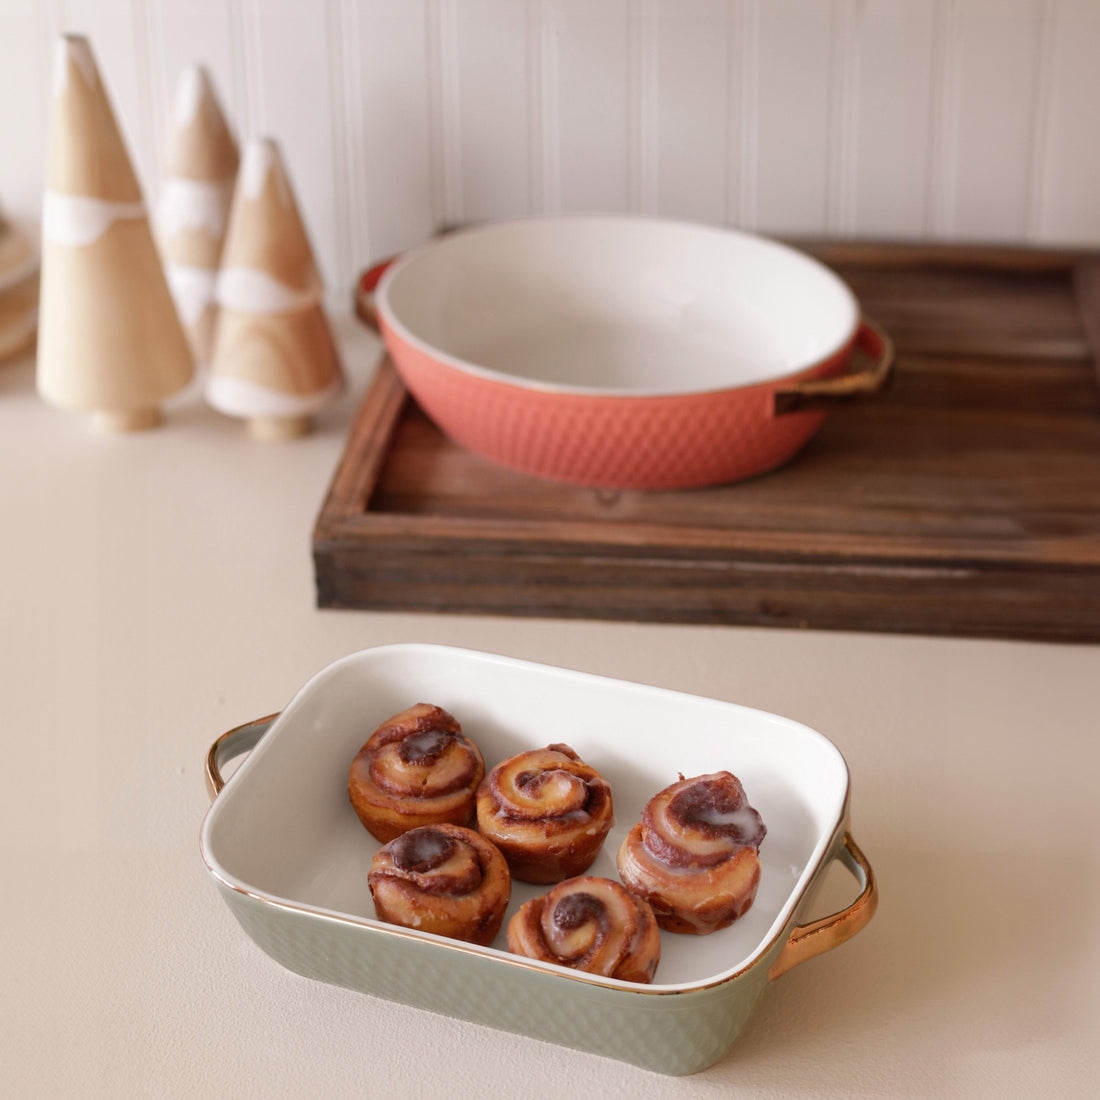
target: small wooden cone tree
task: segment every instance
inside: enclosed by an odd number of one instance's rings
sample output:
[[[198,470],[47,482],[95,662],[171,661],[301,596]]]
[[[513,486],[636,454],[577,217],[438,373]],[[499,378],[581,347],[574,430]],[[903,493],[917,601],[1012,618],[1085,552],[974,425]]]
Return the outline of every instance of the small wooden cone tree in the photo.
[[[8,220],[0,208],[0,361],[28,349],[34,342],[37,325],[38,283],[38,255],[32,241],[19,227]]]
[[[321,302],[323,287],[307,234],[277,145],[269,139],[256,139],[246,146],[237,182],[217,285],[218,317],[214,356],[206,390],[209,402],[223,413],[247,420],[252,435],[262,439],[285,439],[310,431],[314,415],[335,400],[343,390],[344,379],[336,347]]]

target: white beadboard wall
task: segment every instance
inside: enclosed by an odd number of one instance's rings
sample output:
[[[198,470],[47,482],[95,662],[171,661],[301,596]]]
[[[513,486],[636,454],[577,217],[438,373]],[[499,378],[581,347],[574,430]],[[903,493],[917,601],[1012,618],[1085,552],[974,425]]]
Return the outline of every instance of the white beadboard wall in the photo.
[[[39,211],[53,41],[63,31],[90,35],[150,200],[155,200],[172,87],[182,66],[199,60],[210,69],[237,134],[276,136],[285,154],[334,302],[344,303],[358,269],[423,239],[442,226],[542,211],[634,211],[725,224],[767,233],[1098,245],[1100,235],[1100,0],[62,0],[0,0],[0,201],[13,214],[34,218]]]

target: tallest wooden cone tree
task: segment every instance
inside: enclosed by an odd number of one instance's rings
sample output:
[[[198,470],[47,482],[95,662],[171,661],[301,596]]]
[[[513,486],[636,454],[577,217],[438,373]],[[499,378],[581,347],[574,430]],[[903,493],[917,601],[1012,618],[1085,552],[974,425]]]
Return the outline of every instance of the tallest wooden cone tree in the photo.
[[[152,235],[141,191],[87,38],[69,34],[58,42],[55,65],[46,190],[43,206],[43,248],[37,384],[41,397],[58,406],[94,413],[97,425],[110,431],[150,427],[159,420],[162,401],[188,384],[193,375],[192,358]]]

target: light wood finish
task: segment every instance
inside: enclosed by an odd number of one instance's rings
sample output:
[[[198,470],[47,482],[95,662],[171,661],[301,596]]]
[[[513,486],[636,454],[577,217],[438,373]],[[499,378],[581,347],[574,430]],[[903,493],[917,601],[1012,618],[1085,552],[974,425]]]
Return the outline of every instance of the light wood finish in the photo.
[[[0,361],[9,359],[32,345],[36,339],[39,285],[39,269],[38,254],[28,232],[9,221],[0,205]]]
[[[96,429],[105,434],[113,434],[145,430],[158,426],[162,419],[160,410],[155,407],[127,410],[98,410],[93,415],[93,423]]]
[[[174,295],[195,360],[205,364],[212,357],[216,314],[213,285],[221,257],[240,154],[210,77],[203,66],[189,66],[178,77],[172,123],[165,156],[164,181],[157,221],[158,243],[170,274],[175,273]],[[195,291],[195,275],[204,272],[210,277],[200,283],[202,294]]]
[[[88,39],[81,35],[63,35],[55,47],[52,108],[46,177],[48,187],[57,193],[91,197],[113,202],[142,202],[143,197],[140,185],[132,167],[125,140],[116,119]]]
[[[215,273],[219,267],[222,249],[222,237],[215,237],[205,230],[187,229],[181,230],[170,236],[162,229],[158,231],[159,244],[166,263],[169,267],[176,265],[201,269]]]
[[[255,139],[247,145],[237,179],[224,248],[217,297],[219,310],[207,394],[211,403],[225,413],[245,420],[254,439],[272,441],[294,438],[311,430],[313,414],[340,394],[343,384],[343,368],[321,300],[323,288],[303,221],[278,145],[270,139]]]
[[[4,295],[38,271],[38,262],[36,251],[27,233],[7,220],[1,207],[0,209],[0,295]]]
[[[321,306],[315,305],[306,309],[283,314],[249,314],[224,308],[220,312],[216,341],[217,368],[219,376],[236,378],[291,396],[307,397],[314,391],[326,389],[340,374],[338,351]]]
[[[141,192],[88,39],[72,34],[58,41],[44,223],[37,385],[42,398],[55,405],[89,412],[119,428],[149,427],[160,418],[151,414],[167,397],[185,387],[193,375],[193,361],[169,289],[143,205]]]
[[[741,624],[1073,640],[1100,639],[1100,403],[1087,329],[1075,291],[1075,272],[1092,258],[1075,253],[840,244],[815,249],[849,281],[864,307],[897,342],[894,382],[884,395],[832,412],[817,439],[787,468],[749,482],[698,492],[644,494],[590,491],[525,477],[470,455],[445,439],[408,397],[391,365],[383,363],[365,399],[314,529],[314,558],[319,605],[590,618]]]
[[[319,300],[323,292],[323,283],[315,261],[311,244],[279,146],[271,139],[260,139],[249,143],[244,168],[235,191],[222,259],[223,267],[249,269],[265,273],[286,287]]]
[[[208,71],[202,66],[190,66],[178,77],[172,133],[169,141],[164,168],[167,175],[207,182],[233,181],[239,162],[239,150]]]
[[[35,275],[0,293],[0,360],[7,359],[26,349],[35,341],[37,330],[38,292],[39,288],[38,277]]]
[[[97,413],[154,407],[185,386],[193,375],[192,357],[172,301],[146,218],[116,222],[93,244],[74,248],[50,240],[44,244],[38,370],[39,392],[50,404]]]
[[[253,417],[247,421],[247,429],[252,437],[263,442],[279,442],[302,437],[309,434],[313,427],[313,419],[307,415],[297,417]]]

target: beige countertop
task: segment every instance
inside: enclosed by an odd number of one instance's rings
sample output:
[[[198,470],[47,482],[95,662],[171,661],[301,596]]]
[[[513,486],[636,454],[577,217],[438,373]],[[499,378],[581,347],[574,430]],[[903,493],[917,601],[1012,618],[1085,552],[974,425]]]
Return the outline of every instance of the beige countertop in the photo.
[[[0,809],[6,900],[0,931],[3,1025],[0,1029],[0,1091],[11,1097],[429,1097],[996,1096],[1091,1096],[1100,1068],[1100,647],[749,629],[321,611],[314,604],[310,532],[378,347],[372,338],[343,326],[352,392],[320,422],[318,433],[290,444],[258,444],[190,394],[174,402],[161,429],[123,437],[97,437],[81,418],[46,407],[36,396],[31,358],[0,365],[0,725],[7,781]],[[828,735],[846,756],[852,775],[852,830],[879,876],[879,914],[854,940],[775,981],[729,1055],[709,1071],[679,1080],[306,980],[278,967],[249,940],[216,893],[199,855],[198,832],[208,803],[201,766],[208,746],[223,730],[278,709],[322,666],[358,648],[400,641],[438,642],[488,650],[743,703],[796,718]]]

